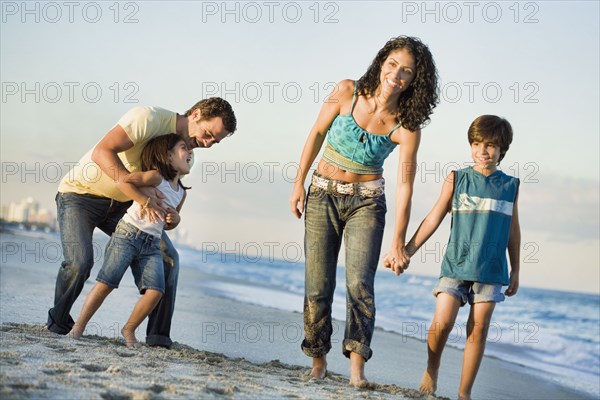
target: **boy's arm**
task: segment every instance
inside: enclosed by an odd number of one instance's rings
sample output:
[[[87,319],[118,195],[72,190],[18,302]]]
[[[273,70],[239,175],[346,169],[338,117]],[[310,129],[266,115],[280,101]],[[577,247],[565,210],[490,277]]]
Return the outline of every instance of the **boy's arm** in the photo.
[[[509,286],[505,292],[506,296],[512,296],[517,293],[519,286],[520,256],[521,236],[518,212],[518,192],[514,203],[512,220],[509,237],[508,246],[509,259],[511,264],[510,281]]]
[[[176,210],[171,208],[167,209],[166,219],[166,223],[164,227],[165,230],[171,230],[178,226],[181,220],[181,219],[179,214],[181,210],[187,195],[187,191],[184,191],[183,197]]]
[[[422,222],[417,230],[406,246],[408,255],[412,257],[416,252],[429,238],[437,229],[450,209],[454,190],[454,183],[455,175],[453,171],[446,178],[443,184],[440,196],[432,209]]]

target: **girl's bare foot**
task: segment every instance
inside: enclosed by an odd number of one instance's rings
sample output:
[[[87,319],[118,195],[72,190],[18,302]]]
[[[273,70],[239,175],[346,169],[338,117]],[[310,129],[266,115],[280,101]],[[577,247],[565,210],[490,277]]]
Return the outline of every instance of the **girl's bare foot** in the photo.
[[[431,370],[427,368],[423,375],[419,388],[419,390],[421,393],[434,395],[437,389],[437,379],[438,371]]]
[[[81,338],[83,334],[84,330],[85,327],[82,326],[76,323],[75,324],[70,333],[72,338],[77,340]]]
[[[131,330],[126,327],[124,327],[121,331],[121,333],[125,340],[127,348],[136,348],[140,346],[140,345],[135,335],[135,330]]]
[[[311,371],[309,375],[312,378],[316,379],[321,380],[325,378],[327,374],[327,364],[326,357],[324,356],[322,357],[317,357],[313,358],[313,366]]]

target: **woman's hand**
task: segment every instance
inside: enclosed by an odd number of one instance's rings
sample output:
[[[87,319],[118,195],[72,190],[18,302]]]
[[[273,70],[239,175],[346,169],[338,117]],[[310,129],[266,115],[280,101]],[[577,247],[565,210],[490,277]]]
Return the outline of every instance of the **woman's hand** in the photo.
[[[294,185],[294,189],[291,198],[289,199],[291,212],[299,219],[302,215],[304,211],[304,208],[306,196],[306,191],[303,185]]]
[[[405,247],[395,248],[397,247],[392,246],[392,249],[384,256],[383,263],[385,268],[390,268],[397,276],[403,273],[408,267],[410,262],[410,258],[407,253]]]

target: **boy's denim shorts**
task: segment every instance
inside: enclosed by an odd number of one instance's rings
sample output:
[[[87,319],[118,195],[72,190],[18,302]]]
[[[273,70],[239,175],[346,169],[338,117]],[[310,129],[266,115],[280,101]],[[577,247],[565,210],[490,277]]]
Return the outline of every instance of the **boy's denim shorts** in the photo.
[[[104,257],[104,264],[99,272],[96,280],[117,289],[126,270],[131,267],[135,282],[140,292],[144,293],[146,289],[152,289],[165,293],[164,265],[160,247],[161,238],[142,231],[132,225],[121,220],[118,224],[107,245]]]
[[[435,297],[441,292],[449,294],[459,300],[463,307],[467,302],[470,304],[485,302],[502,302],[505,300],[505,296],[502,292],[502,284],[489,284],[470,281],[465,281],[447,277],[441,277],[437,285],[432,292]]]

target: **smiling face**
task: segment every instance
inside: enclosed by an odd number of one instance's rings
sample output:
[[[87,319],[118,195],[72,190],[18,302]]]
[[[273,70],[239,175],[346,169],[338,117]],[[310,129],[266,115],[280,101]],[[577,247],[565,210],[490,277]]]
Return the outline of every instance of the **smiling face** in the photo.
[[[216,117],[209,119],[201,119],[200,109],[196,109],[188,118],[188,131],[189,139],[188,146],[191,148],[208,148],[215,144],[217,144],[230,134],[225,128],[221,117]]]
[[[500,147],[491,142],[479,141],[473,141],[471,144],[471,151],[473,160],[475,164],[473,168],[477,171],[485,175],[488,175],[496,171],[501,153]]]
[[[380,81],[382,92],[389,96],[394,95],[398,95],[406,90],[415,77],[416,66],[414,58],[407,49],[399,49],[391,52],[384,61],[381,66]]]
[[[181,140],[168,152],[169,158],[169,164],[177,173],[182,174],[187,174],[190,172],[192,157],[191,151],[183,140]]]

